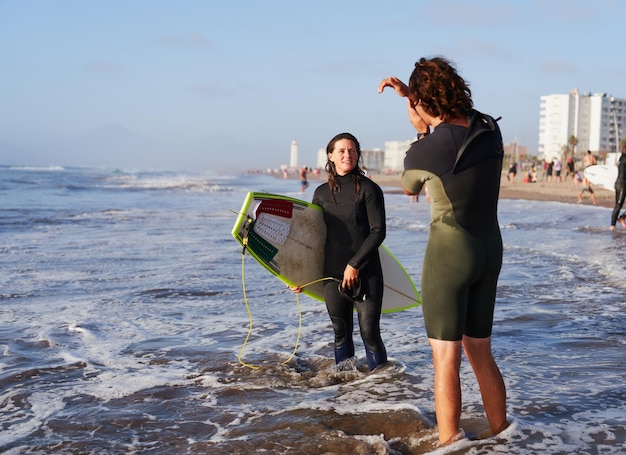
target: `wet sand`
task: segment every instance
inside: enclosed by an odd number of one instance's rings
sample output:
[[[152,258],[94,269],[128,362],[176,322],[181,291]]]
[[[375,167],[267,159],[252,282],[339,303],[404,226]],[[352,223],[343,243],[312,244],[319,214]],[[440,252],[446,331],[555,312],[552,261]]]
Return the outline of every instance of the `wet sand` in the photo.
[[[560,182],[549,182],[541,181],[534,183],[523,183],[520,175],[513,183],[508,181],[506,175],[503,174],[500,193],[500,199],[514,199],[561,202],[578,204],[578,195],[583,185],[574,186],[571,179]],[[375,174],[370,177],[388,192],[391,193],[402,192],[400,174]],[[597,205],[612,208],[615,202],[615,193],[592,185],[597,201]],[[325,172],[318,176],[309,173],[308,178],[312,188],[326,180]],[[589,192],[584,192],[581,204],[586,205],[593,205]]]
[[[578,203],[578,197],[579,193],[582,188],[582,184],[575,186],[571,179],[566,181],[558,182],[553,181],[551,182],[541,181],[534,183],[524,183],[518,175],[517,181],[509,182],[504,175],[501,182],[500,199],[516,199],[546,201],[552,201],[568,203]],[[614,207],[614,192],[609,191],[598,187],[592,186],[592,188],[596,197],[598,206],[610,207]],[[399,175],[384,175],[373,175],[372,179],[380,185],[385,187],[394,186],[398,186],[398,191],[402,191]],[[592,204],[591,198],[588,192],[583,193],[581,204]]]

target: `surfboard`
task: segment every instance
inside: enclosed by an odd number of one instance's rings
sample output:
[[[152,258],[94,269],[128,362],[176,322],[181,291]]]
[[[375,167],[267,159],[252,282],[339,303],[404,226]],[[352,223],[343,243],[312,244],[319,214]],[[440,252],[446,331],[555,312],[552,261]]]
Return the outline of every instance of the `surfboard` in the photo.
[[[614,185],[617,178],[618,172],[617,166],[607,165],[592,165],[584,169],[584,175],[591,183],[608,190],[615,191]]]
[[[325,278],[323,273],[324,250],[326,235],[326,228],[321,207],[298,199],[276,194],[257,192],[249,192],[244,200],[232,230],[232,235],[243,248],[258,262],[273,275],[290,286],[300,286]],[[379,249],[385,287],[383,295],[383,313],[399,311],[418,306],[421,302],[419,294],[412,280],[403,266],[385,246],[381,245]],[[323,287],[327,281],[320,281],[303,288],[303,293],[317,300],[323,301]]]

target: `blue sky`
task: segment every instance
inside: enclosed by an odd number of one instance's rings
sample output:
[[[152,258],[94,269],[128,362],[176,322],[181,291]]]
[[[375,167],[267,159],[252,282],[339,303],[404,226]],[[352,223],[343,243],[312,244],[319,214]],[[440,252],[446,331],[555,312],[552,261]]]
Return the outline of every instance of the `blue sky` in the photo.
[[[44,144],[64,139],[85,135],[111,123],[174,148],[191,143],[220,143],[220,147],[187,157],[181,154],[181,166],[197,170],[276,167],[288,162],[291,140],[297,139],[301,164],[315,165],[316,153],[336,133],[349,130],[359,138],[364,148],[383,148],[386,140],[406,140],[415,135],[406,115],[405,102],[392,93],[377,94],[378,81],[393,74],[406,81],[417,58],[442,54],[455,62],[460,73],[470,83],[476,108],[501,118],[505,143],[516,139],[532,151],[537,149],[540,96],[579,89],[583,92],[604,92],[626,99],[626,61],[621,50],[626,40],[626,2],[616,0],[580,1],[576,0],[396,1],[391,3],[367,1],[190,1],[128,0],[92,1],[0,0],[0,142],[31,153],[26,158],[40,164],[98,164],[98,156],[78,163],[60,163]],[[152,167],[171,162],[171,151],[134,157]],[[15,149],[5,147],[0,163],[20,161]]]

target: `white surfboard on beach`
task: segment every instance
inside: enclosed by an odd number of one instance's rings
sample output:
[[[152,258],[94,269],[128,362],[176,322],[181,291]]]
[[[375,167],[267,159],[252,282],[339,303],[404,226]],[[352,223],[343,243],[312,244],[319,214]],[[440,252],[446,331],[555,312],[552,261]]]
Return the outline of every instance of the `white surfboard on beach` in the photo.
[[[618,172],[617,166],[609,165],[594,165],[587,167],[584,171],[585,178],[595,185],[611,191],[615,191],[614,185],[617,178]]]
[[[282,281],[292,286],[300,286],[323,278],[324,249],[326,237],[326,228],[321,207],[307,202],[286,196],[260,192],[249,192],[245,198],[232,231],[233,236],[257,262]],[[379,250],[385,287],[383,295],[383,312],[394,312],[417,306],[421,303],[419,294],[412,280],[402,265],[384,245]],[[315,299],[323,301],[323,288],[325,280],[303,288],[303,293]]]

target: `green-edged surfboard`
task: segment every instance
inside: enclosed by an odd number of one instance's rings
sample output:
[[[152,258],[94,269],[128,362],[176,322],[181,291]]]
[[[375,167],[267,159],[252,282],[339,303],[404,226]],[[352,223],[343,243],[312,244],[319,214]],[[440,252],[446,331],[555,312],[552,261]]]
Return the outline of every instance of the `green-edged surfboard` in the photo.
[[[232,231],[234,237],[254,259],[280,280],[291,286],[300,286],[323,278],[324,247],[326,236],[326,228],[321,207],[301,200],[281,195],[259,192],[249,192],[245,198]],[[421,301],[416,287],[404,268],[384,245],[379,248],[385,286],[383,301],[383,312],[399,311],[419,305]],[[303,293],[322,302],[324,281],[303,288]]]

